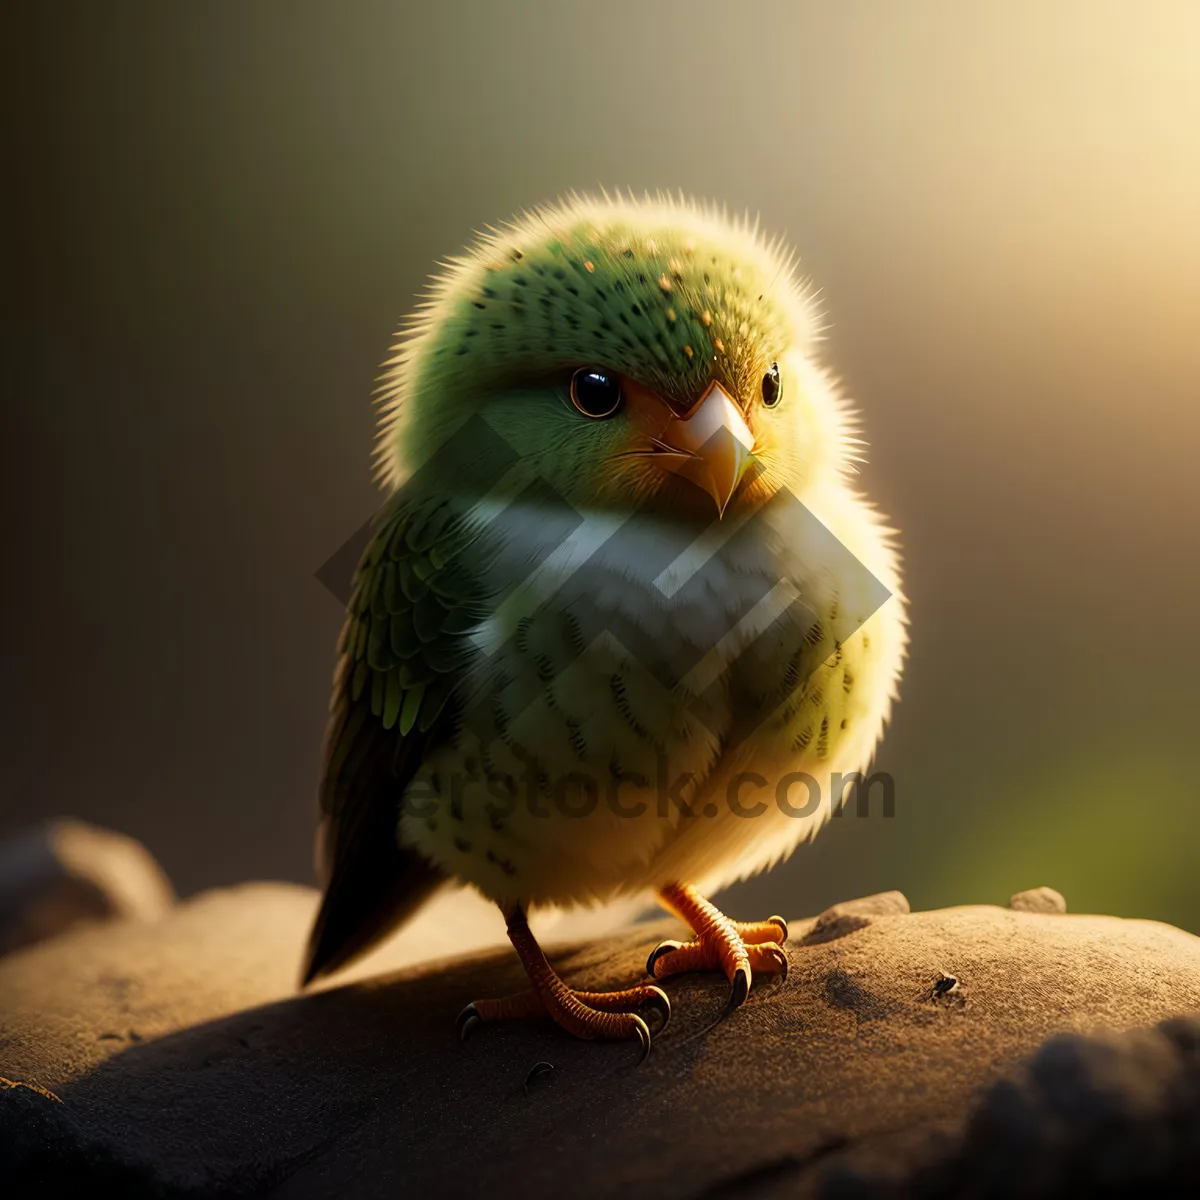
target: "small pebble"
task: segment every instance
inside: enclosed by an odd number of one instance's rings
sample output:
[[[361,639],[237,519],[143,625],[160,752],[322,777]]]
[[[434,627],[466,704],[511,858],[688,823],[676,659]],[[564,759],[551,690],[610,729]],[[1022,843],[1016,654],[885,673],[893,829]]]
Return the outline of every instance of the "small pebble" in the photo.
[[[872,917],[908,914],[911,910],[907,899],[900,891],[889,891],[839,903],[827,909],[817,918],[818,922],[832,922],[846,916]]]
[[[1067,910],[1066,900],[1057,890],[1044,886],[1015,893],[1010,899],[1008,908],[1019,911],[1056,914],[1064,914]]]
[[[808,934],[801,939],[803,943],[811,945],[834,940],[866,927],[877,917],[907,915],[910,911],[909,901],[900,891],[890,891],[836,904],[819,915]]]
[[[959,984],[957,977],[943,973],[939,973],[933,984],[932,990],[934,995],[938,997],[944,996],[958,988]]]

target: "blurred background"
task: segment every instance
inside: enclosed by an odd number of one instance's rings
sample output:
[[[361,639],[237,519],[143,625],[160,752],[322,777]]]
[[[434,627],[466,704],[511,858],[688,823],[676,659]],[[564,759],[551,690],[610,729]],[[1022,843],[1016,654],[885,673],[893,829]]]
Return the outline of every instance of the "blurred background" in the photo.
[[[4,544],[0,834],[66,812],[142,838],[182,892],[255,876],[309,881],[315,777],[340,610],[313,574],[373,511],[371,385],[392,335],[436,259],[456,252],[477,228],[573,187],[673,188],[753,210],[798,247],[832,318],[826,354],[862,407],[871,453],[864,484],[902,529],[914,633],[902,698],[877,763],[896,778],[895,818],[841,819],[785,865],[725,897],[737,915],[812,913],[842,898],[897,887],[918,907],[1006,900],[1012,891],[1047,883],[1065,892],[1070,908],[1164,919],[1200,932],[1200,796],[1196,752],[1200,695],[1200,9],[1190,0],[1017,2],[640,3],[125,3],[109,0],[10,9],[2,80],[5,119]]]

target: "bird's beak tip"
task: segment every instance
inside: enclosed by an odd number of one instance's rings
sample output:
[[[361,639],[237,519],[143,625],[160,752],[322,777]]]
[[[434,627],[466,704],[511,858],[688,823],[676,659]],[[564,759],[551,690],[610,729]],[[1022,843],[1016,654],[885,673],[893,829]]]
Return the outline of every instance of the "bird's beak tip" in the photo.
[[[719,384],[714,383],[693,412],[685,419],[673,420],[662,438],[663,446],[678,453],[663,455],[663,465],[685,476],[710,494],[717,507],[718,519],[722,518],[739,486],[755,459],[753,451],[753,436],[738,406]]]
[[[722,518],[753,461],[753,455],[735,436],[717,434],[725,444],[712,447],[704,457],[710,484],[708,489],[717,507],[718,519]]]

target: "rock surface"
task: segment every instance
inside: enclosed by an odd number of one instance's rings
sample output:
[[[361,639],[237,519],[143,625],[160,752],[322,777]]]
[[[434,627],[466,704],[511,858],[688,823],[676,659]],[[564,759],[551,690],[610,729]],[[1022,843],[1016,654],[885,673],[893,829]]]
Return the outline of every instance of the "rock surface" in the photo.
[[[502,948],[454,957],[461,936],[477,935],[477,901],[449,901],[360,970],[311,995],[292,990],[316,893],[284,885],[250,885],[200,896],[153,924],[135,921],[69,933],[0,961],[0,1172],[9,1184],[69,1195],[85,1182],[133,1196],[391,1197],[423,1191],[438,1194],[961,1196],[1057,1195],[1071,1185],[1178,1188],[1200,1178],[1200,1021],[1158,1022],[1200,1009],[1200,938],[1159,923],[981,907],[912,913],[898,892],[856,901],[792,924],[787,983],[756,982],[746,1007],[719,1023],[726,987],[709,975],[667,981],[675,1016],[640,1069],[635,1045],[576,1043],[546,1022],[481,1028],[465,1046],[455,1039],[452,1017],[466,1000],[520,988],[520,968]],[[575,985],[608,989],[638,978],[649,948],[679,927],[656,921],[578,946],[551,946],[551,956]]]

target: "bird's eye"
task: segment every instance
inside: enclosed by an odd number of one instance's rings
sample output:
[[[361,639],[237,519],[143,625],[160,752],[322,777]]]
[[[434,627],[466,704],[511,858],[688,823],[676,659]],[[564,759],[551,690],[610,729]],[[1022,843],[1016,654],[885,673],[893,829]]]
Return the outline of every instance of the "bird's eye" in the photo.
[[[762,393],[764,405],[769,408],[773,408],[778,405],[782,397],[782,387],[779,368],[777,363],[772,363],[762,381]]]
[[[622,402],[622,391],[619,376],[615,373],[598,367],[584,367],[576,371],[571,379],[570,393],[573,404],[583,414],[594,419],[602,419],[613,415],[619,408]]]

